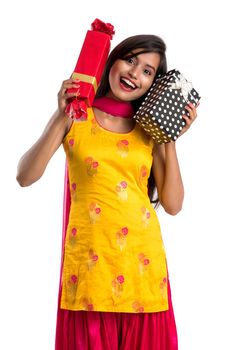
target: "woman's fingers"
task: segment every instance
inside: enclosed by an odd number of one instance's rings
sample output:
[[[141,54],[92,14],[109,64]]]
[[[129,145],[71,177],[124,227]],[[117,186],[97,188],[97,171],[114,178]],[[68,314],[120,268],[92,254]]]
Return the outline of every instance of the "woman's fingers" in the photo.
[[[196,107],[191,103],[190,103],[186,106],[184,107],[188,110],[190,119],[193,121],[197,116],[197,114]]]
[[[76,97],[79,96],[79,89],[78,91],[70,93],[65,93],[63,96],[66,100],[72,98],[72,97]]]
[[[69,99],[76,97],[80,95],[80,86],[79,82],[81,82],[77,79],[75,79],[69,78],[71,79],[64,80],[58,93],[58,107],[60,111],[64,112],[66,107],[69,102]],[[70,90],[68,89],[75,89],[75,91],[71,92],[67,92]]]
[[[65,97],[67,94],[67,90],[71,88],[75,88],[76,90],[75,94],[73,91],[72,95],[73,94],[77,95],[79,91],[80,86],[76,85],[72,85],[65,88],[62,88],[58,93],[58,97],[61,98]]]
[[[65,94],[67,89],[72,88],[77,88],[77,90],[80,86],[79,82],[81,81],[77,79],[74,79],[70,78],[70,79],[63,81],[62,85],[58,94],[60,95],[64,95]]]
[[[186,123],[186,124],[181,131],[180,136],[189,129],[191,125],[197,117],[197,107],[196,107],[191,103],[190,103],[184,108],[189,112],[189,116],[185,115],[186,114],[182,115],[182,116]]]
[[[70,78],[68,79],[63,81],[62,86],[68,84],[72,84],[73,83],[77,84],[78,83],[79,85],[80,80],[78,79]]]

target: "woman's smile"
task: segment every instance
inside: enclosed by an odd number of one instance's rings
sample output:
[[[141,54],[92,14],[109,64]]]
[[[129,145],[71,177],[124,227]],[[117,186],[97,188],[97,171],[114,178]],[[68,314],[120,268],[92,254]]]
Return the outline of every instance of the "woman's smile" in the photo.
[[[137,89],[137,85],[132,81],[129,79],[124,77],[120,77],[120,86],[123,90],[128,91],[132,91],[136,89]]]

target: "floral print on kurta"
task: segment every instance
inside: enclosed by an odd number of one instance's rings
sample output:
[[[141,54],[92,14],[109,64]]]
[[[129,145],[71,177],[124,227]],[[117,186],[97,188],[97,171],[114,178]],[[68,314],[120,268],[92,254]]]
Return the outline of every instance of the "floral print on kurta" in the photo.
[[[99,163],[97,162],[99,161],[92,159],[94,158],[90,156],[86,158],[85,159],[86,166],[87,168],[87,172],[88,176],[92,177],[97,174],[98,170]]]
[[[88,107],[88,120],[74,123],[64,140],[64,148],[66,152],[70,179],[71,203],[64,255],[62,282],[61,308],[71,310],[122,312],[134,313],[163,311],[168,309],[167,288],[167,273],[166,258],[157,216],[147,196],[147,181],[152,164],[152,156],[153,142],[145,135],[140,127],[136,126],[133,131],[126,134],[115,133],[102,128],[94,119],[92,109]]]
[[[72,227],[70,230],[67,234],[69,235],[69,242],[71,246],[71,247],[75,247],[77,243],[77,229],[76,227]]]
[[[160,292],[162,296],[163,299],[165,300],[167,297],[167,278],[165,277],[161,280],[160,285]]]
[[[92,120],[91,118],[91,129],[90,127],[91,134],[96,135],[99,131],[100,133],[100,130],[96,121],[94,117]]]
[[[139,180],[139,181],[142,186],[146,186],[147,185],[147,181],[149,176],[149,173],[147,167],[144,165],[142,165],[140,169]]]
[[[116,186],[116,192],[120,200],[121,199],[122,201],[126,201],[128,198],[127,186],[127,182],[126,181],[123,181],[119,182]]]
[[[126,227],[124,227],[120,229],[116,234],[117,244],[119,247],[121,251],[126,247],[127,242],[128,228]]]
[[[118,153],[122,158],[126,158],[128,156],[129,150],[129,141],[125,139],[121,139],[121,140],[117,142],[117,149]]]
[[[141,253],[138,255],[139,263],[139,271],[141,275],[146,271],[147,271],[148,267],[150,263],[150,261],[148,257],[143,253]]]
[[[91,203],[90,203],[89,207],[89,211],[90,221],[91,223],[95,223],[100,219],[101,213],[101,209],[99,205],[97,203],[93,202]]]
[[[69,146],[68,151],[68,155],[71,160],[72,160],[73,154],[74,143],[74,139],[72,137],[70,140],[69,138],[68,144],[68,148]]]
[[[71,186],[71,197],[72,201],[77,201],[77,187],[76,183],[72,183]]]
[[[76,295],[77,288],[78,282],[78,278],[76,274],[72,274],[68,276],[67,285],[67,287],[68,297],[72,298],[71,299],[71,301],[73,301]]]
[[[122,293],[124,288],[124,284],[125,280],[123,275],[119,275],[114,279],[112,281],[112,289],[113,293],[116,297],[120,297]]]
[[[97,253],[95,253],[93,249],[90,249],[88,253],[88,260],[87,265],[89,270],[92,270],[95,266],[98,260],[98,256]]]
[[[94,311],[94,304],[93,306],[91,298],[85,298],[85,296],[82,300],[83,310],[88,311]]]
[[[140,303],[141,302],[135,301],[132,303],[132,307],[135,312],[139,313],[144,312],[144,306]]]
[[[144,227],[147,227],[149,224],[150,219],[151,215],[150,212],[147,208],[143,207],[141,208],[142,216],[142,222]]]

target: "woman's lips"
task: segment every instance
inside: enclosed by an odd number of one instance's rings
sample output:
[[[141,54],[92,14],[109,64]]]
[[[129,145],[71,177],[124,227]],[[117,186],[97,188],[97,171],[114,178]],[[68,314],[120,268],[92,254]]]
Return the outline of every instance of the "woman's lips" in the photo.
[[[120,78],[120,80],[128,85],[134,89],[138,86],[134,83],[136,82],[134,82],[130,79],[123,76]]]
[[[121,77],[120,80],[120,85],[121,89],[123,89],[125,91],[130,92],[134,91],[137,87],[135,83],[133,83],[130,79],[123,77]]]
[[[125,85],[120,81],[120,85],[121,89],[125,91],[130,92],[135,91],[130,87],[128,87]]]

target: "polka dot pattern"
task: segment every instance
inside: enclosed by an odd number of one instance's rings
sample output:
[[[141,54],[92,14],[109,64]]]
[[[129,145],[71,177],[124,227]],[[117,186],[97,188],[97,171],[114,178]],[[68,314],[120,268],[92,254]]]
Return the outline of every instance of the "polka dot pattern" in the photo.
[[[199,103],[200,97],[197,91],[192,86],[192,84],[187,81],[178,70],[174,69],[162,75],[159,75],[155,82],[152,86],[145,99],[134,117],[134,118],[145,131],[159,144],[175,141],[179,136],[182,129],[186,123],[182,117],[183,113],[189,116],[189,112],[184,108],[190,101],[195,107]],[[183,92],[187,89],[187,94]]]

